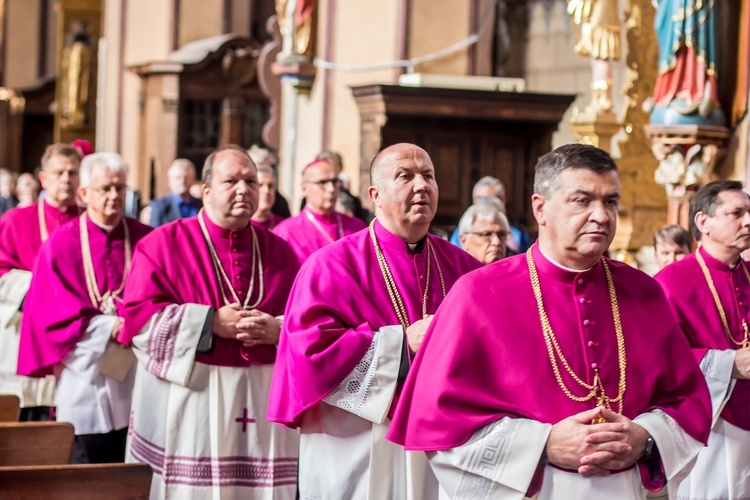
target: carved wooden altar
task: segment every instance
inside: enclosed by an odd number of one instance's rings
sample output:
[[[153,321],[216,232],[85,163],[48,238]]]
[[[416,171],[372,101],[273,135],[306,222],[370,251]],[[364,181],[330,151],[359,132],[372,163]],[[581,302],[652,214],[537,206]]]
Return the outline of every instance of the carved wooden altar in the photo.
[[[471,203],[471,193],[474,182],[486,175],[496,176],[505,184],[507,193],[507,209],[510,216],[526,225],[533,225],[530,198],[532,192],[534,167],[538,157],[551,150],[552,135],[557,129],[564,113],[574,99],[574,95],[535,94],[434,88],[420,88],[385,85],[369,85],[352,88],[361,115],[361,187],[369,186],[369,165],[375,154],[384,147],[401,142],[414,143],[424,148],[430,155],[435,166],[440,193],[438,213],[434,222],[438,225],[455,225],[462,214]]]

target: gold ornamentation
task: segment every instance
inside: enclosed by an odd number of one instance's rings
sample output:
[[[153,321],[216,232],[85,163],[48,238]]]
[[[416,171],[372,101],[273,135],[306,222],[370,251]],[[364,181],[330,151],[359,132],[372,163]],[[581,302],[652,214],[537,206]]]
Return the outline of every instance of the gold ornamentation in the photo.
[[[240,304],[244,310],[251,310],[256,308],[260,304],[264,297],[264,279],[262,259],[256,232],[252,224],[248,225],[252,235],[252,247],[251,276],[248,290],[244,302],[241,302],[236,291],[233,286],[231,281],[224,270],[218,255],[211,239],[204,221],[203,208],[198,216],[199,224],[211,257],[219,289],[221,293],[223,301],[225,305],[231,305],[227,297],[222,283],[222,279],[231,293],[234,303]],[[257,301],[253,304],[249,306],[249,301],[254,289],[256,270],[256,266],[259,276],[259,291]]]
[[[408,315],[402,297],[397,288],[393,277],[378,242],[374,227],[375,219],[370,224],[369,228],[370,236],[374,246],[380,269],[383,275],[390,298],[395,311],[400,322],[405,331],[410,325]],[[430,258],[434,259],[439,276],[443,299],[446,295],[445,284],[441,268],[435,251],[429,237],[426,242],[427,260],[426,281],[422,301],[422,312],[423,318],[428,317],[427,310],[427,302],[430,280]]]
[[[544,307],[539,278],[533,258],[532,247],[525,253],[533,289],[537,304],[544,337],[553,371],[559,385],[567,397],[576,402],[585,402],[596,399],[596,406],[612,409],[612,403],[618,403],[617,413],[622,414],[624,406],[624,395],[626,391],[626,354],[624,338],[616,292],[609,266],[605,259],[601,259],[607,281],[613,317],[618,349],[619,379],[617,398],[611,398],[606,395],[605,389],[600,377],[598,368],[594,370],[594,380],[592,384],[586,383],[573,371],[563,353],[557,340]],[[557,357],[571,378],[579,385],[590,392],[584,396],[575,396],[563,381],[558,364]],[[602,417],[592,420],[592,424],[606,421]]]
[[[721,301],[710,272],[699,249],[696,253],[696,258],[704,274],[706,281],[711,292],[720,317],[725,334],[730,342],[739,347],[744,348],[750,347],[750,334],[746,320],[742,320],[743,332],[743,340],[739,342],[736,340],[730,330],[725,310]],[[750,275],[744,262],[741,260],[739,265],[741,265],[748,283],[750,283]]]
[[[121,220],[123,227],[125,239],[125,261],[122,280],[118,289],[114,291],[108,290],[102,295],[99,292],[99,285],[97,281],[92,258],[86,218],[86,213],[79,217],[80,223],[80,236],[84,269],[87,289],[92,305],[106,315],[117,315],[117,310],[115,302],[122,302],[120,295],[124,289],[126,281],[131,265],[131,241],[127,222],[124,217]]]

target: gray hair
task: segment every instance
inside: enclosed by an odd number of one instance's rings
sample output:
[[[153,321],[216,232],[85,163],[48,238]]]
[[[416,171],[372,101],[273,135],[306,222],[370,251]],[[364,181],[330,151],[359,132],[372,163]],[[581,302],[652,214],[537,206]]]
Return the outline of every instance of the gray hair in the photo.
[[[99,152],[88,155],[81,161],[79,177],[80,183],[80,187],[89,187],[91,182],[92,174],[96,168],[103,168],[110,172],[116,173],[123,172],[127,175],[127,166],[123,157],[116,153],[112,152]]]
[[[192,172],[194,178],[197,174],[196,168],[193,162],[188,159],[184,158],[178,158],[173,161],[167,171],[168,174],[175,170],[179,169],[183,170],[183,169],[187,172]]]
[[[534,193],[539,194],[548,198],[556,191],[559,186],[560,176],[564,170],[575,168],[590,170],[600,175],[612,171],[617,172],[617,167],[608,152],[593,146],[575,143],[561,146],[539,158],[536,165],[534,180]]]
[[[498,178],[491,176],[484,176],[475,184],[472,191],[472,195],[474,203],[477,201],[474,194],[476,191],[477,187],[489,186],[497,188],[497,193],[498,198],[504,199],[506,197],[506,193],[504,184]]]
[[[491,223],[495,222],[505,226],[508,230],[510,226],[507,218],[500,208],[499,199],[497,204],[490,202],[493,199],[483,198],[481,202],[471,205],[462,216],[458,224],[459,234],[468,234],[473,232],[474,226],[478,220]]]

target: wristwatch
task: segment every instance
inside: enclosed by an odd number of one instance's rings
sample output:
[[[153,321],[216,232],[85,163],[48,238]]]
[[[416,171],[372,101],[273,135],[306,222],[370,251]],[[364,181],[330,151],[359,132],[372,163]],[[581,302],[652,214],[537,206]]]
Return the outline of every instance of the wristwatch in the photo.
[[[656,444],[652,436],[649,435],[645,445],[645,449],[644,453],[642,457],[643,460],[650,460],[655,454],[657,450]]]

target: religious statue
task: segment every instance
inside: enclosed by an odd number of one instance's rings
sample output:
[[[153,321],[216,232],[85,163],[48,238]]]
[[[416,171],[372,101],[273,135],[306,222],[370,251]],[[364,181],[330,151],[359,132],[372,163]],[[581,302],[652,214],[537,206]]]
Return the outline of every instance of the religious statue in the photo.
[[[655,28],[659,41],[659,75],[655,85],[653,100],[651,107],[651,123],[663,125],[690,124],[707,125],[725,125],[725,117],[718,100],[716,71],[715,67],[714,12],[715,0],[653,0],[656,7]]]
[[[314,53],[314,48],[316,0],[276,0],[275,3],[282,40],[282,49],[277,59],[281,64],[287,64],[312,61]]]
[[[91,44],[86,23],[72,22],[68,42],[63,50],[61,65],[61,90],[59,98],[60,123],[63,128],[84,128],[87,122],[87,107],[89,96],[89,84],[91,76]]]
[[[668,195],[684,195],[685,190],[695,189],[716,179],[714,168],[718,159],[719,149],[716,144],[695,144],[686,149],[680,145],[661,143],[655,143],[652,147],[652,151],[660,163],[655,172],[655,182],[664,185],[667,190]]]
[[[591,58],[592,78],[592,101],[589,110],[595,114],[608,113],[612,111],[613,105],[611,88],[613,84],[611,65],[610,61],[619,60],[621,56],[620,31],[620,23],[617,12],[617,0],[568,0],[568,12],[572,17],[573,21],[578,27],[576,33],[577,43],[574,50],[580,55]]]

